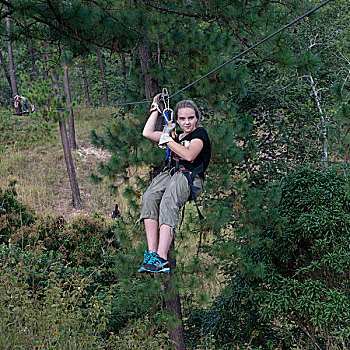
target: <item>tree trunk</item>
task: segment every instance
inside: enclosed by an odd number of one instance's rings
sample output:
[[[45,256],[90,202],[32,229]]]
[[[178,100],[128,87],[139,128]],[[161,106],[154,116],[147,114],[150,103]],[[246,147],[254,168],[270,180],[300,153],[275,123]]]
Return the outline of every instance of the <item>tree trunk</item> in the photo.
[[[102,57],[101,53],[99,49],[97,49],[97,53],[100,67],[102,79],[102,83],[104,95],[104,105],[107,106],[108,106],[108,98],[107,87],[105,78],[105,74],[104,69]]]
[[[37,65],[36,66],[35,51],[33,48],[30,40],[28,39],[27,41],[29,53],[31,58],[32,65],[33,71],[38,78],[39,76],[39,69]]]
[[[71,98],[71,94],[69,82],[68,68],[64,61],[63,65],[64,69],[63,82],[64,93],[66,94],[66,107],[70,112],[68,119],[68,120],[69,142],[72,149],[75,150],[77,149],[76,140],[74,123],[74,119],[73,110],[70,106],[72,101]]]
[[[145,90],[145,94],[147,99],[149,99],[153,97],[159,92],[159,88],[157,83],[153,77],[151,75],[149,71],[148,63],[151,59],[151,53],[149,47],[148,40],[145,40],[139,47],[139,55],[142,73],[144,78]]]
[[[47,64],[47,60],[48,46],[48,45],[46,41],[44,41],[43,45],[45,49],[45,51],[42,56],[43,62],[43,75],[45,80],[49,79],[48,78]]]
[[[7,66],[6,67],[6,63],[1,51],[0,49],[0,59],[4,72],[4,73],[9,84],[10,89],[12,90],[11,81]]]
[[[90,106],[91,104],[89,93],[89,87],[88,82],[86,76],[87,76],[86,72],[86,68],[84,62],[81,66],[83,74],[83,80],[85,96],[85,100],[87,105]]]
[[[149,71],[148,63],[151,59],[151,53],[149,48],[148,39],[145,39],[143,43],[139,47],[139,56],[141,68],[144,79],[145,90],[145,94],[147,99],[152,99],[160,90],[158,85],[155,79],[151,75]],[[157,121],[155,129],[159,131],[163,129],[163,121],[161,115]]]
[[[121,53],[122,63],[122,75],[124,83],[124,87],[126,83],[126,62],[125,53],[123,52]],[[125,104],[126,100],[125,89],[123,89],[123,101]]]
[[[66,128],[66,124],[64,119],[60,119],[59,122],[60,131],[63,149],[67,168],[70,183],[72,194],[72,204],[75,209],[79,209],[81,206],[81,202],[80,193],[77,180],[71,152],[69,145]]]
[[[15,73],[13,55],[11,37],[11,29],[10,18],[8,15],[6,18],[6,25],[8,38],[7,42],[8,46],[8,51],[9,71],[11,85],[13,97],[17,95],[18,95],[18,90],[16,78]],[[15,106],[16,113],[21,113],[20,105],[18,104],[19,105]]]
[[[60,91],[58,79],[57,74],[54,73],[52,67],[49,71],[52,81],[52,85],[53,89],[55,92],[55,96],[57,99],[60,95]]]
[[[165,300],[166,308],[169,319],[169,339],[173,342],[170,347],[170,350],[185,350],[186,348],[184,338],[184,329],[182,319],[181,304],[180,297],[178,291],[174,288],[173,281],[173,277],[175,272],[176,264],[176,260],[174,252],[174,239],[169,250],[169,257],[170,273],[168,278],[164,282]]]
[[[122,75],[125,82],[126,76],[126,64],[125,53],[123,52],[121,53],[122,63]]]
[[[316,103],[317,107],[319,111],[321,122],[322,137],[323,145],[323,159],[326,166],[328,165],[328,134],[327,130],[328,118],[327,114],[323,110],[318,92],[316,88],[316,84],[311,74],[309,74],[309,78],[311,87]]]

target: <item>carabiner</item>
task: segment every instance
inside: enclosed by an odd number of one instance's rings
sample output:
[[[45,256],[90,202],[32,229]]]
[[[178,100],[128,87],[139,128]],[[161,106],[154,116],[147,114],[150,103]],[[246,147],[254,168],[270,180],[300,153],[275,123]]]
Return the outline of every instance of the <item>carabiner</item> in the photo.
[[[164,103],[164,110],[160,110],[160,108],[158,108],[159,104],[158,104],[157,108],[159,112],[163,115],[164,121],[167,124],[169,124],[173,122],[173,111],[170,107],[170,99],[168,91],[166,88],[163,88],[162,90],[162,94],[160,100],[161,101]]]
[[[162,91],[162,97],[164,101],[165,105],[165,110],[168,109],[170,109],[170,103],[169,99],[170,101],[168,90],[165,88],[163,88]]]
[[[164,120],[166,124],[171,124],[173,121],[173,115],[174,113],[172,109],[168,108],[166,108],[163,112],[163,114]],[[169,115],[170,113],[170,117]]]

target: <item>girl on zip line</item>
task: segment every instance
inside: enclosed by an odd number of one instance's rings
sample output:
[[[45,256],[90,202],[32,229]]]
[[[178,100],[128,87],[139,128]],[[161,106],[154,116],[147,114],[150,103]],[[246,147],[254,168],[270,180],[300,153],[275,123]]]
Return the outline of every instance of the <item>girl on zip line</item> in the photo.
[[[161,94],[157,94],[154,98],[150,111],[151,113],[143,129],[143,136],[159,144],[161,148],[168,147],[170,152],[164,168],[160,174],[156,176],[144,194],[142,201],[140,220],[144,221],[147,239],[148,248],[145,252],[143,262],[138,272],[170,272],[168,257],[168,253],[179,218],[179,212],[191,195],[193,199],[200,194],[203,187],[204,173],[209,163],[211,155],[211,147],[209,138],[205,129],[199,125],[200,113],[195,103],[189,99],[178,102],[174,110],[174,115],[176,123],[172,123],[165,126],[162,132],[155,130]],[[178,135],[173,134],[177,123],[183,131]]]

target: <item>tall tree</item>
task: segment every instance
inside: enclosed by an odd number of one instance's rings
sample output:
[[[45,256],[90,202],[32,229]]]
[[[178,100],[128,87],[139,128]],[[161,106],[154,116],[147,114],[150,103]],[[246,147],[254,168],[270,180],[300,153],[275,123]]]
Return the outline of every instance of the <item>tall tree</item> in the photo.
[[[4,73],[9,85],[10,89],[12,90],[11,80],[7,65],[6,64],[4,57],[0,48],[0,59],[1,63]]]
[[[90,106],[91,105],[89,89],[89,86],[87,78],[85,63],[83,62],[81,65],[82,75],[83,83],[84,87],[85,101],[88,106]]]
[[[58,77],[56,73],[54,72],[53,68],[50,68],[49,72],[52,80],[52,86],[54,90],[55,92],[56,90],[56,97],[60,95],[60,91]]]
[[[72,204],[75,209],[79,209],[81,206],[81,200],[79,188],[76,176],[75,169],[72,158],[70,146],[67,135],[66,127],[66,123],[64,118],[59,120],[59,124],[62,144],[66,163],[72,194]],[[62,114],[62,112],[59,113]]]
[[[74,117],[73,110],[71,106],[72,101],[71,97],[71,93],[69,81],[69,67],[67,66],[65,60],[62,64],[64,71],[64,73],[62,79],[63,83],[63,87],[66,97],[66,106],[67,110],[69,110],[68,122],[69,140],[70,147],[75,151],[77,147],[76,143],[76,139],[74,121]]]
[[[106,80],[104,67],[102,55],[100,50],[98,47],[97,52],[98,58],[101,74],[102,81],[102,85],[104,100],[104,105],[107,106],[108,106],[108,96]]]
[[[11,86],[13,97],[17,95],[18,95],[18,90],[14,64],[13,53],[12,47],[11,30],[11,23],[9,15],[8,17],[7,15],[6,20],[7,35],[8,37],[7,41],[8,51],[9,72],[11,84]],[[16,113],[20,113],[21,112],[20,105],[15,105]]]
[[[45,41],[43,43],[43,47],[44,49],[42,53],[42,59],[43,65],[42,73],[44,77],[45,80],[49,79],[48,78],[48,65],[47,63],[48,59],[47,54],[48,56],[48,44],[45,39]]]
[[[38,78],[40,74],[39,69],[36,63],[35,50],[32,45],[31,41],[28,37],[27,42],[29,54],[31,58],[31,61],[34,74],[35,74]]]

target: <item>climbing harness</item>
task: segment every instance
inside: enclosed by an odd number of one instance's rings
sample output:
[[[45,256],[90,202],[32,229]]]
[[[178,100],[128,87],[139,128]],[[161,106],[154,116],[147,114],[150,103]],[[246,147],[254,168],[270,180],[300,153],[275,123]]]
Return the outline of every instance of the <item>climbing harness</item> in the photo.
[[[197,191],[201,189],[199,188],[194,185],[194,181],[197,175],[203,172],[203,164],[201,164],[201,165],[197,167],[191,172],[184,167],[180,166],[179,170],[183,173],[187,180],[189,184],[190,190],[190,195],[192,198],[196,207],[198,215],[200,220],[203,220],[204,218],[199,208],[198,202],[197,202],[195,194],[196,190]]]
[[[181,171],[186,178],[188,182],[190,189],[190,199],[192,198],[195,204],[200,220],[205,219],[200,210],[196,199],[195,192],[201,189],[194,185],[194,181],[197,175],[203,172],[203,164],[197,167],[191,172],[184,167],[180,162],[178,155],[175,153],[167,146],[167,152],[165,160],[164,159],[165,166],[164,170],[170,170],[171,175],[179,171]],[[173,123],[173,117],[174,113],[170,106],[170,97],[168,92],[166,88],[163,88],[162,91],[161,96],[158,102],[157,107],[158,112],[163,115],[164,123],[167,125]],[[174,154],[175,163],[175,167],[171,167],[171,158]],[[172,137],[175,138],[175,131],[172,132]],[[164,108],[161,107],[164,105]]]

